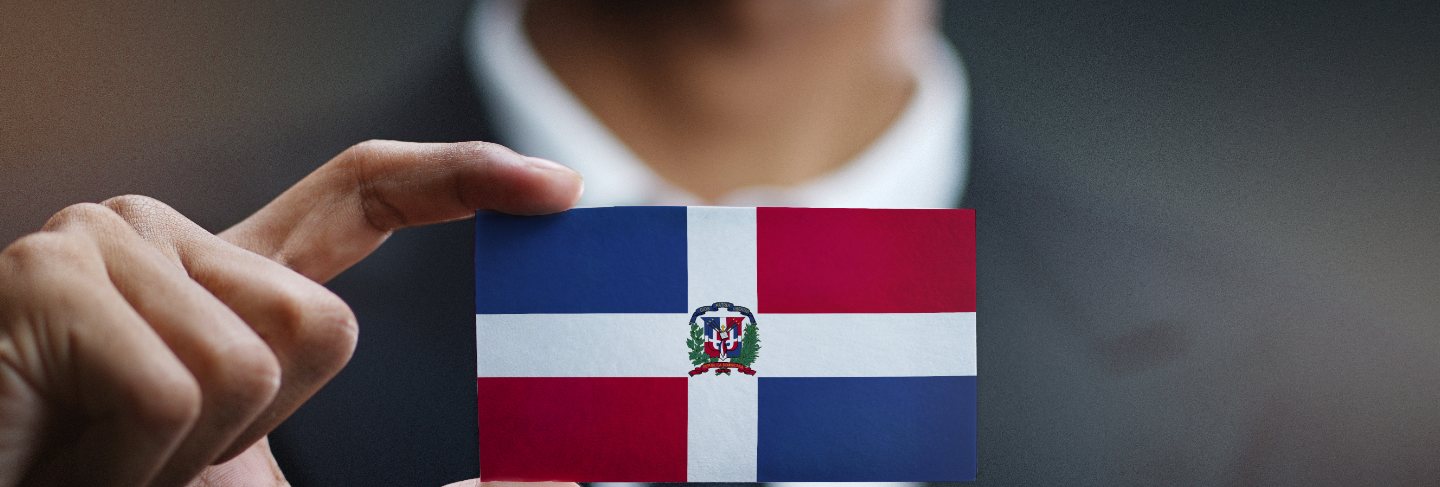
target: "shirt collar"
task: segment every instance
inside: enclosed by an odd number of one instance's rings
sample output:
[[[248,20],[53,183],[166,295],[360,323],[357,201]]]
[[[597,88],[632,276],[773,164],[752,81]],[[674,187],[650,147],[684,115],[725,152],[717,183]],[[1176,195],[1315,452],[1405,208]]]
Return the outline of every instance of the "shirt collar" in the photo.
[[[584,175],[587,187],[579,206],[657,205],[698,205],[701,200],[661,179],[612,133],[557,79],[534,50],[522,28],[523,0],[482,1],[473,11],[467,33],[468,64],[490,108],[495,131],[515,150],[569,165]],[[757,206],[937,208],[952,207],[960,201],[968,170],[968,86],[959,58],[943,35],[935,34],[930,54],[914,64],[916,88],[900,116],[866,149],[839,169],[795,187],[747,187],[725,196],[718,204],[734,206]]]

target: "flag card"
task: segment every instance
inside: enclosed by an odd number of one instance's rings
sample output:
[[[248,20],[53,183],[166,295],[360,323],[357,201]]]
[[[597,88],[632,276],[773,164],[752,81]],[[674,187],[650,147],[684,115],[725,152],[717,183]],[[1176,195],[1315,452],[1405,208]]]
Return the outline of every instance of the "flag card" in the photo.
[[[764,482],[769,481],[962,481],[976,475],[975,219],[971,210],[670,207],[580,208],[549,216],[523,217],[484,212],[477,215],[475,248],[477,377],[480,480],[486,481]]]

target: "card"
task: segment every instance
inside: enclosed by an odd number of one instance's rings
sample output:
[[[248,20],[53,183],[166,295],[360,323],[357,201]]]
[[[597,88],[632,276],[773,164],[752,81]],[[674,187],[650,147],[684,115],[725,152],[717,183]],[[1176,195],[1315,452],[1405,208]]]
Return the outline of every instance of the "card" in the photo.
[[[554,215],[523,217],[484,212],[477,214],[475,249],[477,374],[480,480],[487,481],[765,482],[770,481],[959,481],[976,477],[975,219],[972,210],[667,207],[581,208]]]

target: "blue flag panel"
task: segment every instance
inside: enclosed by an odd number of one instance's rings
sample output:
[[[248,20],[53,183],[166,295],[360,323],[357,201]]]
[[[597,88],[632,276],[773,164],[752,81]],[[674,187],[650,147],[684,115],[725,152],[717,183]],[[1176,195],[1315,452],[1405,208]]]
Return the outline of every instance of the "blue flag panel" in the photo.
[[[478,314],[525,313],[636,313],[687,312],[686,208],[682,207],[634,207],[620,208],[575,209],[559,214],[537,217],[520,217],[480,211],[476,219],[476,308]]]
[[[974,478],[976,470],[976,378],[972,376],[943,377],[870,377],[760,378],[758,384],[758,436],[757,467],[758,481],[948,481]]]

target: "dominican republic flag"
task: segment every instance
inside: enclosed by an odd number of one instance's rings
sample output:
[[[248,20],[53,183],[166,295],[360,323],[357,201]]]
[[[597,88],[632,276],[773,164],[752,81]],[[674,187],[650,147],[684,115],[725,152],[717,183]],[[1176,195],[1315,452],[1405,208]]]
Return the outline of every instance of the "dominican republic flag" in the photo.
[[[647,481],[953,481],[974,479],[976,468],[975,238],[972,210],[904,210],[674,207],[583,208],[537,218],[481,212],[476,221],[476,322],[480,480]]]

